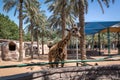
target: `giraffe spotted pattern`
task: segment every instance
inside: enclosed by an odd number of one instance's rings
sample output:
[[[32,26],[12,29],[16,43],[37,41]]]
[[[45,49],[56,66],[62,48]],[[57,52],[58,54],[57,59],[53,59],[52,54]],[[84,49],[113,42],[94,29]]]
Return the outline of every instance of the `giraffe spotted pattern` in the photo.
[[[58,67],[58,63],[56,62],[62,61],[64,61],[65,60],[67,55],[66,50],[66,48],[65,48],[70,40],[71,36],[79,37],[80,39],[81,36],[79,32],[79,29],[75,26],[73,26],[69,31],[67,28],[68,33],[66,37],[65,37],[60,41],[51,47],[49,53],[48,54],[49,62],[55,62],[57,63],[55,64],[50,64],[50,67],[54,68],[52,67]],[[64,67],[64,63],[61,63],[61,67]]]

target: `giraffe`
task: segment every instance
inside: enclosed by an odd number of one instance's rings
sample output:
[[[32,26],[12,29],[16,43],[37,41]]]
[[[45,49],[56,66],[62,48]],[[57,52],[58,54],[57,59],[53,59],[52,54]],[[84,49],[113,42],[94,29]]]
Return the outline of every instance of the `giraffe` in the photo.
[[[51,47],[49,51],[48,56],[49,62],[55,62],[64,61],[67,55],[66,51],[65,53],[65,48],[69,42],[71,37],[72,36],[79,37],[80,39],[81,36],[79,32],[79,30],[77,26],[75,24],[74,27],[73,25],[71,29],[66,29],[68,32],[68,34],[60,41]],[[50,67],[53,68],[54,67],[58,67],[58,63],[56,64],[50,64]],[[61,67],[64,67],[64,63],[61,63]]]

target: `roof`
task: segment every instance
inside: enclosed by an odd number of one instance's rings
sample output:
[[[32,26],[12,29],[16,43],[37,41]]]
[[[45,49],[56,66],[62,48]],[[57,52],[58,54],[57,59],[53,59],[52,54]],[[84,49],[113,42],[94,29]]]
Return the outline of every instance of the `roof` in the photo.
[[[104,30],[110,27],[111,28],[110,31],[113,32],[113,31],[116,32],[120,32],[120,21],[100,21],[98,22],[85,22],[85,34],[88,35],[95,34],[101,31],[101,32],[105,32],[108,30]],[[113,29],[114,27],[114,31]]]
[[[120,23],[115,25],[114,25],[110,27],[109,28],[110,32],[120,32]],[[103,29],[105,30],[99,31],[102,33],[107,32],[107,29]]]

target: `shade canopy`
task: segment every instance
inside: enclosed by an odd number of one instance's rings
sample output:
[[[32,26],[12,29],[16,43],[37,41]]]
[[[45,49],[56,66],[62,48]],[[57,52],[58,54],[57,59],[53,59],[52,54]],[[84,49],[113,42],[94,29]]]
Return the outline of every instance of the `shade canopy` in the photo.
[[[99,32],[106,32],[107,30],[106,29],[110,27],[110,31],[113,32],[113,31],[116,32],[120,32],[120,28],[119,24],[120,26],[120,21],[103,21],[99,22],[85,22],[85,33],[86,35],[90,35],[95,34]],[[113,30],[113,28],[114,28],[114,29]]]

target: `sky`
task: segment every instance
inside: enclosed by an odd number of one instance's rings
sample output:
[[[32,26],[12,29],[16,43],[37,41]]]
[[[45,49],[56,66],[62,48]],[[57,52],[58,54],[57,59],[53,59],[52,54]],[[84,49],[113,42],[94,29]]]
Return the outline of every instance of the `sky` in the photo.
[[[88,12],[89,13],[85,14],[85,22],[101,21],[120,21],[120,9],[119,11],[120,7],[120,0],[115,0],[115,2],[113,5],[111,1],[110,6],[109,8],[105,8],[107,7],[103,5],[104,9],[104,14],[103,14],[101,9],[97,1],[98,0],[93,0],[95,1],[91,3],[91,0],[88,0]],[[18,19],[17,18],[18,13],[15,17],[14,14],[14,9],[7,13],[4,11],[3,10],[3,4],[2,0],[0,0],[0,13],[4,14],[5,15],[10,16],[8,17],[18,25],[19,23]],[[44,0],[40,0],[41,4],[42,4],[41,7],[42,10],[45,10],[45,13],[48,17],[52,14],[47,10],[47,6],[48,5],[44,4]]]

